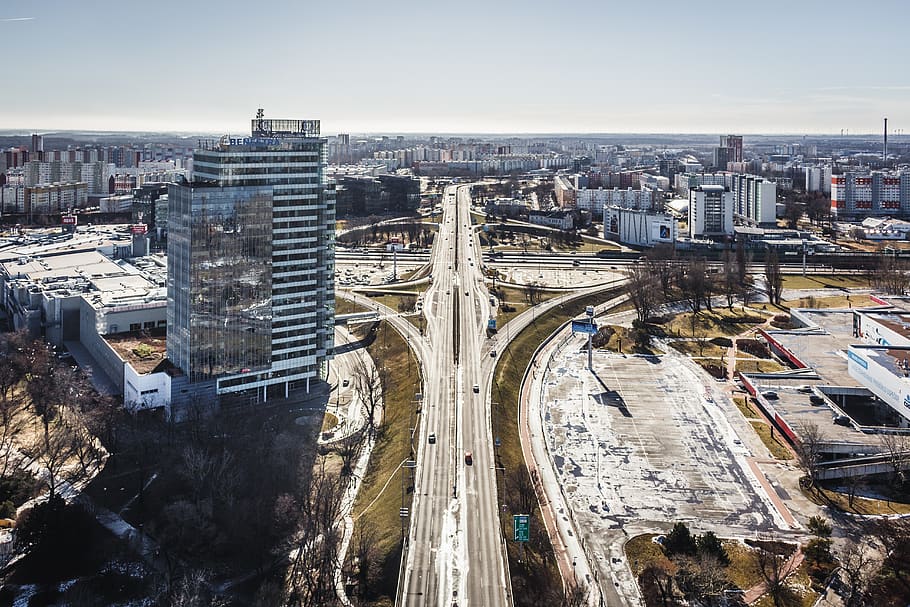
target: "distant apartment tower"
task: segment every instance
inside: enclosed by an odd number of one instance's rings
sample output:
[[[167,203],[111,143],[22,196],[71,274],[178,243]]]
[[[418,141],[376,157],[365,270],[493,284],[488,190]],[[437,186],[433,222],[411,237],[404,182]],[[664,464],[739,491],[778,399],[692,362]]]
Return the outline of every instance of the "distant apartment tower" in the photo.
[[[728,162],[742,162],[743,157],[742,152],[743,147],[742,144],[743,140],[742,136],[734,135],[720,136],[720,145],[714,149],[714,166],[722,170],[726,170]]]
[[[759,176],[746,174],[731,174],[729,187],[734,197],[734,213],[747,220],[759,224],[773,227],[776,222],[776,184]]]
[[[689,237],[719,237],[733,234],[733,220],[734,194],[722,185],[701,185],[689,191],[689,206],[688,227]]]
[[[906,171],[892,172],[874,171],[870,173],[847,173],[831,177],[831,210],[833,214],[842,217],[894,216],[910,217],[910,172]]]
[[[808,166],[804,167],[805,182],[806,186],[806,191],[811,193],[818,192],[827,194],[831,194],[832,172],[830,164],[823,166]]]
[[[184,384],[172,385],[172,401],[179,406],[181,401],[234,394],[254,403],[288,395],[292,390],[309,389],[312,380],[324,378],[333,349],[334,313],[334,243],[335,197],[325,177],[327,143],[319,134],[319,121],[263,119],[260,114],[253,120],[251,137],[229,137],[201,142],[193,157],[193,182],[170,186],[168,217],[168,359],[185,374]]]

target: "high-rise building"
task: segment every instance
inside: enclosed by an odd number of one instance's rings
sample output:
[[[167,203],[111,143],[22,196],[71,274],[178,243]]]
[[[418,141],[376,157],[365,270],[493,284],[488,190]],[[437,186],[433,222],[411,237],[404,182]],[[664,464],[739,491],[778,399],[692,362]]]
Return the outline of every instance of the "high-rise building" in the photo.
[[[874,171],[870,173],[847,173],[831,177],[831,210],[833,214],[843,217],[891,216],[910,217],[910,171],[886,172]]]
[[[723,185],[702,185],[689,191],[689,210],[688,225],[690,237],[710,236],[715,237],[733,234],[733,210],[735,198],[732,192]]]
[[[720,136],[720,145],[714,149],[714,155],[713,162],[715,167],[721,170],[727,170],[727,163],[734,162],[742,162],[743,156],[742,151],[743,137],[736,135],[728,135],[724,136]]]
[[[260,113],[253,121],[251,137],[223,137],[219,140],[203,141],[194,153],[192,182],[170,186],[168,216],[168,358],[185,374],[186,384],[172,383],[172,404],[206,395],[240,394],[255,402],[288,395],[293,389],[310,389],[311,381],[324,377],[333,348],[334,314],[334,243],[335,197],[326,180],[326,140],[319,137],[319,121],[263,119]]]

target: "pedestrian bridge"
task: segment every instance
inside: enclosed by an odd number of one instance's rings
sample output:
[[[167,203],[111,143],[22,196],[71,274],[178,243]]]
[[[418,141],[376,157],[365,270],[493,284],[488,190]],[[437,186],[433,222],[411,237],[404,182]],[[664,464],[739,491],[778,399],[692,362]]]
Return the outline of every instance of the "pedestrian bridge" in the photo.
[[[362,312],[338,315],[335,316],[335,325],[343,325],[354,324],[379,320],[380,316],[377,311],[368,311],[366,312]]]

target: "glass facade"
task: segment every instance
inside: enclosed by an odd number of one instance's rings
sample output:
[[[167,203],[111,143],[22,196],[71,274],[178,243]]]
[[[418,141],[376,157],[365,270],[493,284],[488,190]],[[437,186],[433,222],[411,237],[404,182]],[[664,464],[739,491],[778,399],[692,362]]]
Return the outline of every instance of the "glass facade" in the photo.
[[[228,374],[267,369],[271,364],[272,222],[272,189],[268,187],[201,187],[189,185],[171,186],[169,198],[171,202],[170,235],[173,247],[169,247],[168,292],[178,296],[169,297],[168,318],[168,349],[171,360],[187,374],[191,382],[204,381]]]
[[[334,190],[328,187],[325,171],[327,146],[325,140],[311,135],[318,132],[318,121],[273,121],[250,138],[226,137],[202,143],[193,155],[193,187],[199,191],[206,189],[253,192],[258,189],[269,192],[269,229],[262,239],[269,241],[270,262],[268,349],[258,348],[243,361],[261,361],[261,354],[268,352],[270,364],[265,371],[255,372],[259,364],[244,364],[239,373],[224,365],[222,374],[213,364],[211,372],[218,376],[218,393],[260,390],[260,398],[268,398],[270,385],[286,393],[324,375],[327,361],[332,355],[334,339],[334,243],[335,201]],[[188,272],[200,274],[200,280],[209,282],[215,290],[224,290],[243,281],[242,275],[225,276],[223,283],[217,283],[216,270],[206,271],[204,255],[185,261]],[[185,299],[183,304],[173,303],[175,322],[179,330],[182,304],[191,309],[200,321],[212,304],[210,297],[194,298],[178,289],[173,297]],[[169,233],[168,264],[181,265],[183,251],[192,251],[192,244],[174,235],[173,227]],[[171,360],[183,368],[177,361],[200,362],[171,355]],[[184,205],[175,201],[171,207],[173,213]],[[247,342],[259,333],[247,332]],[[175,349],[183,336],[174,337]],[[218,335],[211,334],[205,338],[218,340]],[[208,359],[202,356],[203,367],[208,366]],[[257,291],[254,297],[262,297],[265,293]],[[172,218],[170,226],[181,223]],[[256,217],[264,221],[265,213]],[[175,266],[175,275],[182,271]]]

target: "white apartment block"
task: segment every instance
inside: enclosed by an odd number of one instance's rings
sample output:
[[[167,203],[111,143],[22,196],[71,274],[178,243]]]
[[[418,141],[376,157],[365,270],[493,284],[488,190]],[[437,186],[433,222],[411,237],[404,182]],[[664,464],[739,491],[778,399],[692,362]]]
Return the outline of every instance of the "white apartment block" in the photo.
[[[722,185],[703,185],[690,190],[689,199],[688,233],[690,238],[726,236],[733,234],[733,212],[735,201],[734,194]]]
[[[808,166],[804,167],[805,180],[807,192],[819,192],[827,194],[831,194],[831,182],[832,170],[830,165],[825,166]]]

